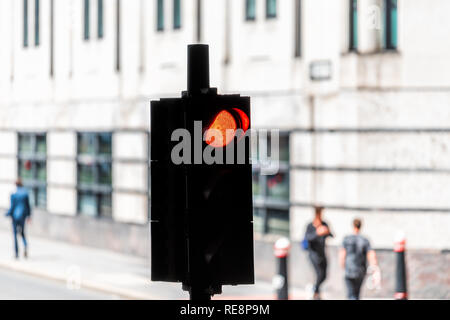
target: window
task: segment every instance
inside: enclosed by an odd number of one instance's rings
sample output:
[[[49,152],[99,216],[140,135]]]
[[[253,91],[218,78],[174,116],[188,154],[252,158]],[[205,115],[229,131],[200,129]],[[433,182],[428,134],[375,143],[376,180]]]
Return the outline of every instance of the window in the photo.
[[[97,0],[97,36],[99,39],[103,38],[104,31],[103,24],[103,15],[104,17],[103,8],[103,0]]]
[[[24,47],[28,47],[28,0],[24,0],[23,3],[23,45]]]
[[[78,200],[77,202],[78,212],[83,215],[97,217],[112,217],[112,133],[78,133],[78,144],[77,170],[78,168],[77,187]]]
[[[294,31],[295,37],[295,57],[300,57],[301,55],[301,38],[302,28],[301,24],[302,20],[301,15],[302,10],[301,9],[301,0],[296,0],[295,3],[295,33]]]
[[[54,0],[51,0],[50,3],[50,73],[50,77],[53,78],[54,74]]]
[[[202,40],[202,2],[201,0],[197,0],[197,6],[196,4],[197,9],[196,16],[196,41],[200,43]]]
[[[174,0],[173,5],[173,11],[174,9],[173,16],[173,28],[176,29],[180,29],[181,27],[181,1],[179,0]]]
[[[246,15],[246,20],[249,21],[254,21],[256,18],[256,0],[246,0],[246,11],[245,9]]]
[[[266,0],[266,18],[275,18],[277,15],[277,1],[275,0]]]
[[[270,175],[265,175],[261,174],[261,168],[258,162],[258,154],[257,150],[253,150],[254,154],[253,159],[253,184],[254,206],[254,223],[255,231],[262,233],[270,233],[284,235],[289,235],[289,135],[284,133],[280,133],[279,140],[279,170],[276,174]],[[269,157],[271,153],[270,149],[271,145],[271,136],[269,135],[264,143],[267,147]]]
[[[384,45],[385,49],[392,50],[398,49],[397,48],[397,0],[385,0],[384,27]]]
[[[89,40],[91,35],[90,26],[90,9],[91,4],[90,0],[84,0],[83,17],[83,36],[84,40]],[[97,0],[97,35],[97,39],[102,39],[104,36],[104,0]]]
[[[19,133],[18,138],[18,175],[23,182],[23,184],[29,191],[31,206],[46,209],[47,195],[46,182],[47,178],[46,157],[46,134],[24,133]]]
[[[120,36],[121,22],[120,16],[121,8],[120,10],[121,4],[120,0],[116,0],[116,49],[116,53],[115,57],[116,61],[115,60],[116,67],[116,71],[119,72],[121,67],[120,60],[121,59],[120,52],[120,44],[121,44],[120,40]]]
[[[40,2],[39,0],[35,0],[35,13],[34,18],[35,35],[34,33],[35,39],[35,46],[38,46],[40,42],[40,19]]]
[[[358,25],[357,0],[350,0],[349,24],[349,50],[352,51],[356,51],[358,46],[358,31],[357,33]]]
[[[24,0],[23,3],[23,46],[28,48],[29,42],[29,21],[30,17],[29,12],[29,0]],[[34,23],[31,24],[34,29],[34,45],[39,47],[40,41],[40,0],[34,0]],[[31,16],[33,17],[33,12],[31,12]]]
[[[84,38],[85,40],[89,40],[90,34],[90,20],[89,22],[90,13],[89,15],[90,9],[90,1],[88,0],[84,0]]]
[[[157,0],[157,31],[161,31],[164,30],[164,4],[163,0]]]

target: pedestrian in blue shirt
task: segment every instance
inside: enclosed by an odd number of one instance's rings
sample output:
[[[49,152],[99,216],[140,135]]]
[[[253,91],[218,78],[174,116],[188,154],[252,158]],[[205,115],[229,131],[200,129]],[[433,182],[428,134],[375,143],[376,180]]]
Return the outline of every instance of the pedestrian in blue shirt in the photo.
[[[15,255],[16,259],[19,257],[19,251],[17,237],[18,232],[21,236],[23,241],[24,249],[24,257],[27,258],[28,254],[26,237],[25,236],[25,223],[30,220],[31,216],[31,210],[28,192],[23,186],[22,182],[19,178],[16,182],[17,189],[15,193],[11,195],[11,202],[10,207],[6,215],[12,217],[12,222],[14,238]]]

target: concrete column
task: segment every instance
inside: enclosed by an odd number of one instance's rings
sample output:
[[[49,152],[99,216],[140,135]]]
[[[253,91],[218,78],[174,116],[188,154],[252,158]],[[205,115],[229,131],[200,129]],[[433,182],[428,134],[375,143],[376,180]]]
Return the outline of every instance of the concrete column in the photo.
[[[47,180],[48,184],[47,191],[47,211],[54,214],[59,214],[72,216],[76,215],[77,208],[76,195],[77,174],[76,163],[76,134],[73,132],[49,132],[47,135]]]
[[[311,95],[317,96],[322,95],[330,95],[336,93],[339,87],[340,42],[341,34],[341,22],[339,13],[340,7],[340,2],[333,0],[309,0],[302,2],[303,25],[308,26],[302,31],[303,38],[302,42],[305,71],[305,93]],[[310,67],[315,66],[316,71],[321,64],[328,74],[330,78],[318,80],[312,80],[311,77]]]
[[[113,186],[114,190],[113,195],[113,219],[116,221],[143,224],[148,221],[148,146],[148,137],[146,133],[142,132],[116,132],[113,137]]]

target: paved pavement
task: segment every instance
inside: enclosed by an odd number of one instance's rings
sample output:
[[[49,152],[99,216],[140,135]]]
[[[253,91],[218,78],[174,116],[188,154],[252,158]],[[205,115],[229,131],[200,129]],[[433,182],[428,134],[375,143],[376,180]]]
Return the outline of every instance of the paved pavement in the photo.
[[[17,260],[13,258],[12,234],[10,230],[0,230],[0,272],[0,283],[2,283],[2,275],[10,279],[6,282],[12,284],[20,279],[20,275],[23,275],[24,283],[28,281],[38,288],[39,282],[30,280],[29,276],[52,280],[52,285],[48,282],[42,282],[43,289],[42,294],[44,298],[51,288],[55,288],[55,294],[60,293],[62,298],[82,299],[96,296],[91,292],[96,292],[99,299],[113,296],[117,298],[132,299],[188,299],[188,293],[181,291],[181,284],[157,283],[150,281],[150,266],[148,260],[140,257],[131,256],[109,251],[79,246],[47,239],[33,237],[29,238],[29,255],[28,259],[21,258]],[[274,299],[272,284],[264,282],[258,282],[252,286],[224,287],[222,295],[214,298],[221,299]],[[40,299],[41,291],[37,289],[21,296],[25,298],[31,298]],[[291,298],[296,299],[301,299],[305,297],[304,293],[300,290],[291,290]],[[60,288],[68,288],[72,291],[80,291],[78,295],[66,292]],[[54,281],[60,282],[54,287]],[[17,287],[25,289],[25,285]],[[9,273],[5,270],[15,271]]]

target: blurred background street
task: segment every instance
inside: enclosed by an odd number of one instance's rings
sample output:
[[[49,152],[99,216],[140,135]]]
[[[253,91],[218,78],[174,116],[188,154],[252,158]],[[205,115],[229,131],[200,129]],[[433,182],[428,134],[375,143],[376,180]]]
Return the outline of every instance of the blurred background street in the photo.
[[[306,253],[300,246],[316,205],[324,206],[324,218],[336,237],[328,240],[328,276],[323,288],[324,296],[340,298],[346,295],[342,269],[338,266],[338,251],[345,235],[351,233],[354,217],[363,219],[362,231],[378,254],[382,276],[380,288],[362,292],[364,298],[390,298],[394,297],[395,269],[394,237],[401,230],[405,235],[410,298],[450,299],[450,57],[449,0],[111,0],[0,0],[0,282],[3,278],[0,297],[17,281],[13,294],[27,298],[42,290],[42,297],[104,298],[129,297],[158,299],[187,297],[178,286],[150,283],[150,137],[150,101],[164,97],[178,97],[186,87],[186,45],[196,42],[210,45],[211,85],[221,93],[238,93],[251,97],[252,129],[280,129],[280,171],[266,177],[254,157],[253,176],[256,287],[226,289],[224,296],[272,296],[271,283],[277,269],[272,247],[279,237],[288,237],[293,243],[289,258],[290,282],[294,297],[303,297],[315,277]],[[28,225],[30,260],[13,261],[11,221],[2,217],[9,207],[18,177],[29,191],[33,208],[32,223]],[[80,291],[65,291],[66,272],[75,277],[80,270],[85,287]],[[270,134],[262,144],[271,144]]]
[[[166,299],[189,299],[188,293],[181,290],[181,284],[175,284],[155,283],[150,281],[149,261],[144,258],[139,258],[110,251],[85,247],[37,238],[33,238],[33,242],[28,259],[21,258],[17,261],[13,257],[13,251],[10,245],[10,234],[0,231],[0,238],[0,295],[0,299]],[[275,295],[272,284],[259,280],[255,286],[224,287],[223,295],[214,297],[220,299],[274,299]],[[305,299],[305,294],[303,290],[294,287],[291,293],[291,299]]]
[[[115,295],[106,294],[85,290],[69,290],[64,284],[57,282],[10,271],[0,270],[0,281],[2,285],[0,289],[0,299],[5,300],[17,300],[40,299],[45,300],[49,299],[54,300],[80,300],[89,300],[93,299],[96,300],[115,299]]]

